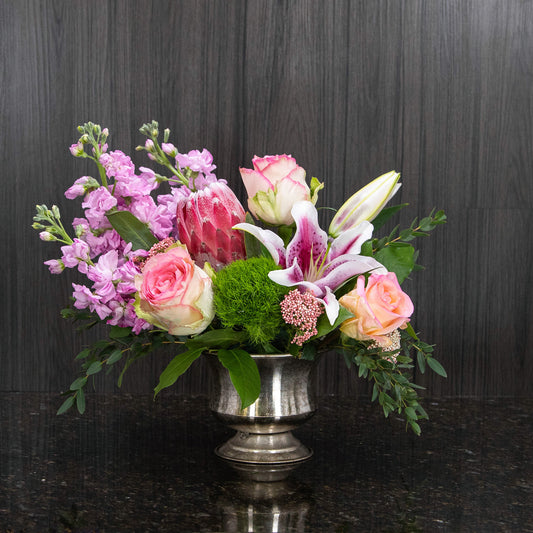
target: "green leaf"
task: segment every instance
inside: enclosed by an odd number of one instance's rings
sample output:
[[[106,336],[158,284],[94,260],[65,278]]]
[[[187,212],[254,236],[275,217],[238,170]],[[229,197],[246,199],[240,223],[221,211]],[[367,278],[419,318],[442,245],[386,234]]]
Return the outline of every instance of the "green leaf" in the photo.
[[[413,420],[409,419],[409,423],[414,433],[418,436],[420,436],[421,432],[421,429],[418,423]]]
[[[63,403],[58,410],[56,414],[60,415],[64,413],[69,409],[71,408],[74,403],[75,398],[73,394],[67,398]]]
[[[247,231],[243,231],[244,241],[246,253],[246,258],[259,257],[271,257],[270,253],[262,243],[253,235]],[[251,214],[247,211],[245,219],[245,222],[255,226],[255,222]]]
[[[414,266],[414,258],[413,260],[414,248],[410,245],[406,245],[404,246],[388,246],[375,253],[375,259],[386,267],[390,271],[395,272],[400,284],[405,280],[412,270]]]
[[[373,253],[373,243],[372,239],[369,239],[362,244],[361,249],[360,255],[365,256],[372,257]]]
[[[373,402],[376,400],[379,394],[379,389],[376,383],[374,383],[373,388],[373,390],[371,400]]]
[[[417,351],[417,360],[419,368],[422,374],[426,373],[425,372],[425,366],[426,360],[423,352],[419,351]]]
[[[417,335],[413,328],[411,323],[409,321],[405,330],[413,339],[418,340],[419,340]]]
[[[392,216],[397,212],[410,204],[405,203],[401,204],[384,208],[372,222],[375,231],[381,228],[388,220]]]
[[[317,322],[317,333],[313,338],[318,338],[326,335],[332,331],[336,329],[346,320],[353,317],[354,315],[344,307],[340,306],[338,316],[333,325],[331,325],[327,316],[324,312],[319,318]]]
[[[416,420],[418,418],[415,409],[412,407],[406,407],[404,411],[408,419]]]
[[[429,367],[436,373],[441,376],[445,378],[447,378],[447,374],[444,368],[437,360],[432,357],[428,357],[426,360]]]
[[[79,390],[86,385],[87,380],[87,376],[83,376],[78,378],[70,385],[70,390],[73,391]]]
[[[154,390],[154,398],[163,389],[173,385],[180,376],[187,371],[191,364],[201,355],[204,350],[203,346],[199,348],[188,350],[185,352],[180,353],[174,357],[160,375],[158,384]]]
[[[116,325],[111,327],[110,334],[109,333],[110,338],[115,339],[120,339],[128,336],[132,333],[132,329],[129,327],[124,327],[116,326]]]
[[[75,360],[78,360],[86,358],[90,355],[91,351],[90,349],[84,349],[76,356]]]
[[[102,367],[102,363],[99,361],[94,361],[89,367],[86,372],[87,375],[92,375],[97,373],[101,371]]]
[[[107,365],[112,365],[118,361],[122,358],[123,354],[122,350],[118,349],[115,349],[107,359],[106,362]]]
[[[76,395],[76,404],[78,411],[80,414],[84,414],[85,410],[85,397],[83,389],[79,389]]]
[[[153,235],[148,226],[128,211],[109,211],[105,214],[113,227],[119,234],[126,243],[131,243],[133,250],[141,249],[148,250],[159,240]]]
[[[205,349],[215,346],[218,347],[228,347],[234,344],[238,344],[246,341],[247,337],[247,333],[244,331],[236,331],[231,328],[226,328],[224,329],[220,329],[208,331],[197,336],[187,341],[186,346],[190,349],[196,349],[201,346]]]
[[[306,360],[314,361],[316,357],[317,350],[315,345],[307,343],[303,346],[302,355],[301,359]]]
[[[226,350],[222,349],[218,351],[218,357],[221,363],[229,372],[231,380],[235,388],[241,399],[241,408],[244,409],[255,402],[259,395],[261,385],[259,372],[256,364],[252,357],[245,350]]]

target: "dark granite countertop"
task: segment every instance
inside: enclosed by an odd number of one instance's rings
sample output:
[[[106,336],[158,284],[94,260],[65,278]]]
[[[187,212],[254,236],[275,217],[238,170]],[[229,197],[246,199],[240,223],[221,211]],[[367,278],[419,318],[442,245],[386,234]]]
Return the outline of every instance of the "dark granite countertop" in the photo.
[[[72,411],[58,418],[54,413],[61,402],[57,395],[0,393],[0,532],[248,532],[252,531],[307,532],[533,532],[533,400],[444,400],[424,402],[431,419],[423,424],[421,438],[408,433],[398,418],[384,419],[378,406],[348,398],[322,397],[317,415],[294,433],[315,451],[314,457],[295,471],[287,481],[263,484],[243,480],[212,453],[214,448],[233,434],[210,415],[205,398],[188,399],[166,396],[154,403],[149,396],[91,395],[83,417]]]

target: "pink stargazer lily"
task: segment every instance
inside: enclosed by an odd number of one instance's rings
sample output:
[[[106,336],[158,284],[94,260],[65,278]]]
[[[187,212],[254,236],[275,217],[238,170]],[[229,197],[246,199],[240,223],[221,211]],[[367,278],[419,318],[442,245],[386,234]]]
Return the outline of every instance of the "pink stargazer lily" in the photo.
[[[283,269],[269,272],[269,279],[281,285],[290,287],[296,286],[304,290],[310,290],[324,305],[329,322],[333,324],[339,314],[339,304],[333,292],[350,278],[370,271],[381,274],[387,273],[387,269],[373,258],[359,255],[363,243],[371,238],[373,227],[370,222],[364,221],[356,227],[349,229],[334,239],[328,239],[327,233],[319,227],[317,210],[311,202],[304,201],[295,203],[291,212],[296,224],[296,232],[286,248],[281,238],[273,232],[247,223],[237,224],[234,228],[249,232],[261,242],[271,254],[273,258]]]

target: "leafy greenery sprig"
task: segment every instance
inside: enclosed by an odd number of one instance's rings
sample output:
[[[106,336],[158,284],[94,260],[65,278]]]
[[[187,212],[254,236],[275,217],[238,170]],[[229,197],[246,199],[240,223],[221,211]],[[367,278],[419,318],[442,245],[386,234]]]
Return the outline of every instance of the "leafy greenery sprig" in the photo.
[[[248,351],[244,350],[248,337],[247,331],[237,331],[231,328],[219,329],[211,329],[193,338],[174,336],[165,331],[156,329],[143,331],[138,334],[133,333],[131,328],[112,326],[109,332],[109,338],[100,340],[83,350],[76,356],[76,360],[82,361],[81,374],[62,395],[67,397],[56,413],[61,415],[75,405],[81,415],[85,410],[85,395],[84,390],[91,378],[106,368],[109,374],[115,364],[124,362],[118,380],[118,387],[122,385],[124,374],[133,363],[165,345],[174,345],[180,351],[169,363],[160,376],[158,385],[154,390],[154,397],[163,389],[172,386],[182,374],[186,372],[193,362],[203,354],[218,357],[222,365],[228,369],[232,381],[241,399],[243,409],[254,402],[260,392],[260,376],[256,365]],[[87,330],[101,322],[96,313],[68,308],[62,310],[62,317],[79,323],[78,331]]]
[[[413,360],[411,356],[411,351],[416,350],[418,367],[421,373],[425,372],[426,364],[436,373],[443,377],[448,377],[442,365],[433,357],[433,347],[421,341],[413,329],[409,324],[406,330],[401,331],[402,349],[391,352],[385,352],[379,347],[371,347],[371,342],[358,341],[342,335],[342,346],[337,349],[344,357],[348,367],[355,363],[358,367],[358,376],[373,382],[372,402],[378,400],[386,418],[392,411],[405,416],[407,426],[411,428],[415,434],[420,435],[421,430],[417,420],[428,418],[427,414],[419,403],[417,389],[424,389],[412,381]]]
[[[84,389],[89,382],[90,377],[100,373],[105,367],[110,372],[115,364],[123,361],[123,366],[118,379],[118,387],[122,385],[124,375],[127,369],[136,361],[142,358],[164,345],[175,344],[179,345],[184,344],[183,339],[171,335],[164,331],[158,330],[143,331],[139,334],[134,334],[131,328],[112,326],[109,331],[109,338],[100,340],[85,348],[76,356],[76,360],[82,361],[81,369],[82,373],[70,386],[68,391],[62,394],[68,396],[60,407],[57,414],[62,414],[75,404],[81,415],[85,410],[85,398]],[[72,320],[79,323],[77,330],[80,331],[89,329],[101,322],[98,316],[94,313],[68,308],[61,311],[63,318]]]
[[[415,238],[429,236],[429,232],[439,225],[446,223],[446,216],[443,210],[435,212],[434,208],[428,216],[421,219],[415,218],[408,228],[401,230],[399,224],[386,236],[382,238],[373,238],[364,243],[361,250],[362,255],[373,257],[390,271],[395,272],[400,284],[404,281],[413,270],[422,270],[422,266],[416,263],[418,256],[418,251],[410,244]],[[403,204],[383,210],[374,226],[380,227],[393,214],[407,204]]]

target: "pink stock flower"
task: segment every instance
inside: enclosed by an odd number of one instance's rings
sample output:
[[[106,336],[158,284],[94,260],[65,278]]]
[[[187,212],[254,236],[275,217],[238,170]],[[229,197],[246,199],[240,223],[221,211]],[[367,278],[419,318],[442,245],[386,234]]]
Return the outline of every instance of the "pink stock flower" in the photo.
[[[80,272],[87,273],[88,268],[88,264],[90,261],[89,247],[87,243],[77,238],[75,238],[72,244],[63,246],[61,248],[62,254],[61,260],[64,266],[68,268],[72,268],[77,267]]]
[[[109,153],[105,153],[100,156],[99,161],[104,167],[108,177],[114,177],[126,175],[133,175],[135,172],[135,167],[130,157],[118,150]]]
[[[189,168],[194,172],[203,173],[206,177],[211,176],[216,167],[213,163],[213,156],[206,148],[201,151],[197,150],[192,150],[185,154],[178,153],[176,156],[177,165],[182,169]]]
[[[239,201],[229,187],[223,181],[216,181],[203,189],[179,198],[177,204],[176,223],[178,231],[179,240],[186,245],[193,259],[201,266],[208,261],[216,271],[234,261],[245,257],[244,241],[242,233],[231,228],[245,220],[245,212]]]
[[[185,246],[181,245],[175,245],[163,253],[159,253],[149,258],[143,268],[142,275],[136,276],[135,283],[138,291],[135,306],[135,310],[138,317],[166,330],[173,335],[190,335],[202,332],[210,323],[214,316],[212,285],[211,278],[200,268],[194,264]]]
[[[414,309],[413,304],[408,295],[402,291],[396,277],[396,273],[390,272],[386,274],[371,274],[365,288],[365,276],[358,276],[356,288],[340,298],[339,303],[353,314],[353,318],[347,319],[340,328],[347,336],[360,340],[373,340],[383,347],[391,346],[393,339],[390,335],[399,328],[405,328]]]
[[[49,260],[44,262],[44,264],[48,266],[51,274],[58,274],[62,273],[65,268],[63,261],[54,259],[53,260]]]
[[[89,176],[83,176],[78,178],[70,188],[65,191],[65,197],[72,200],[77,197],[82,196],[88,192],[95,189],[99,187],[99,183],[93,178]]]
[[[92,312],[96,312],[101,320],[105,319],[111,313],[111,309],[101,302],[101,297],[95,294],[86,286],[73,283],[72,285],[74,289],[73,296],[75,300],[74,305],[77,309],[83,309],[88,308]]]
[[[118,250],[112,250],[99,257],[97,264],[88,268],[87,277],[94,282],[93,287],[96,295],[100,296],[102,303],[107,303],[115,297],[116,293],[115,283],[119,278],[119,271],[117,270],[119,258]]]
[[[173,229],[173,223],[172,219],[169,219],[167,209],[163,206],[157,206],[156,204],[151,196],[146,196],[135,199],[129,206],[128,210],[138,218],[142,222],[147,224],[154,235],[159,239],[163,239],[169,236],[169,235]]]
[[[296,201],[311,201],[311,192],[305,180],[306,173],[304,169],[296,164],[296,160],[289,155],[278,155],[274,156],[266,156],[262,158],[255,156],[252,161],[254,169],[239,168],[248,196],[248,206],[252,214],[266,223],[277,225],[289,225],[294,221],[290,211]]]
[[[140,175],[130,174],[115,175],[114,194],[117,197],[139,199],[149,196],[151,192],[159,186],[155,174],[152,170],[142,167]]]
[[[110,227],[105,213],[117,205],[117,200],[104,186],[90,192],[89,192],[81,206],[85,209],[85,216],[92,228],[96,229],[104,227]]]

